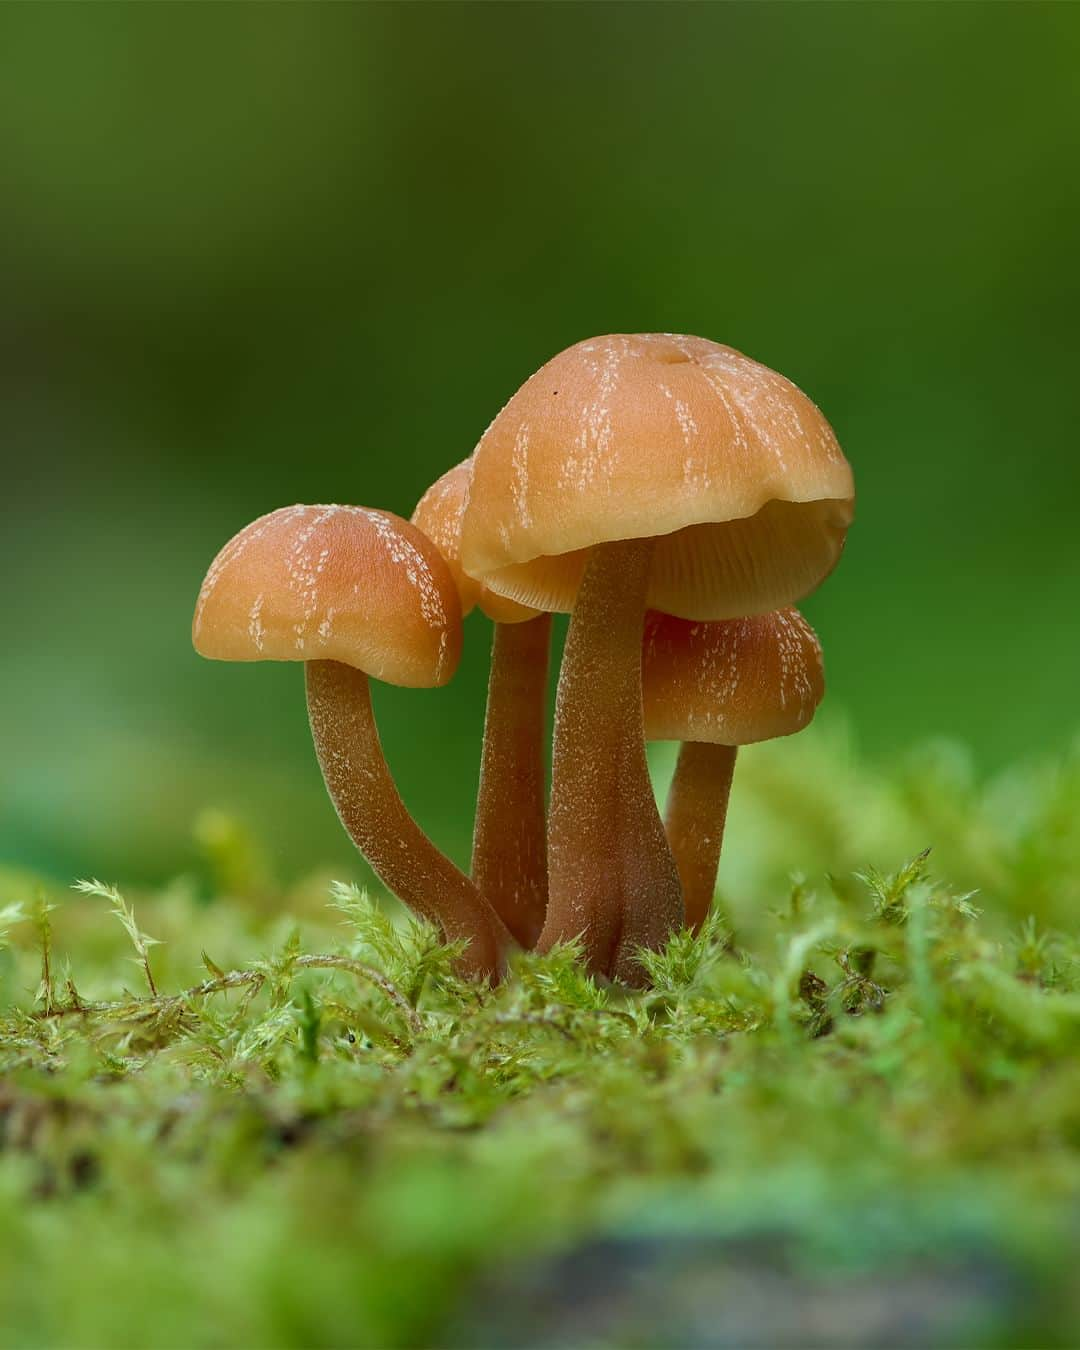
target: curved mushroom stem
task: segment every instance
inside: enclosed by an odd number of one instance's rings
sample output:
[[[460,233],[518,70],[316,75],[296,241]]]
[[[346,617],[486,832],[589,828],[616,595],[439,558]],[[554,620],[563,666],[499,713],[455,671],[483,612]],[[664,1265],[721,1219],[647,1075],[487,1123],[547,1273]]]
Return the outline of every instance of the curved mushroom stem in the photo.
[[[665,821],[667,837],[675,859],[683,889],[686,925],[696,933],[704,922],[713,899],[732,779],[737,752],[736,747],[696,742],[683,742],[666,802]]]
[[[532,949],[543,926],[547,903],[547,857],[544,749],[551,617],[545,614],[518,624],[495,623],[471,866],[472,880],[521,946]]]
[[[595,547],[586,566],[566,640],[556,704],[549,834],[549,907],[538,947],[542,951],[582,933],[588,968],[640,986],[646,975],[634,957],[636,947],[659,948],[683,921],[683,906],[677,871],[655,803],[645,754],[641,681],[641,650],[646,592],[654,543],[648,539],[613,542]]]
[[[307,702],[314,744],[326,786],[346,831],[387,887],[411,909],[440,925],[448,941],[466,939],[469,943],[458,965],[459,973],[476,977],[499,978],[511,940],[503,925],[476,888],[430,841],[403,805],[386,764],[372,710],[368,678],[363,672],[338,662],[323,660],[306,663]]]

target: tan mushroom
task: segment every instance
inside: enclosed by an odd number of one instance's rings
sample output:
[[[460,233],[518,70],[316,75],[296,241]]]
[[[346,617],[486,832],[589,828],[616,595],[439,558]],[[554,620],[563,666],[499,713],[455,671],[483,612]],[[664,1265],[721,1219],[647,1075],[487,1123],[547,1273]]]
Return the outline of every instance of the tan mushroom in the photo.
[[[650,789],[644,751],[640,673],[642,626],[646,605],[686,618],[712,620],[775,610],[810,592],[838,561],[853,507],[852,473],[829,426],[815,405],[784,377],[727,347],[694,336],[610,335],[579,343],[552,359],[513,396],[477,446],[461,545],[463,570],[502,595],[537,608],[572,611],[557,699],[548,841],[549,903],[540,949],[582,933],[590,969],[637,982],[643,978],[634,949],[661,946],[684,915],[677,872]]]
[[[682,743],[666,806],[665,827],[682,885],[687,925],[697,931],[706,916],[713,899],[737,746],[797,733],[810,722],[825,692],[821,649],[815,632],[796,609],[786,609],[765,615],[717,622],[694,622],[651,611],[645,621],[642,668],[645,736],[649,740],[676,740]]]
[[[543,925],[547,901],[545,738],[551,616],[498,595],[463,572],[460,563],[461,524],[468,498],[472,467],[471,458],[449,470],[422,496],[411,519],[440,549],[458,586],[463,616],[477,606],[494,624],[494,629],[470,873],[474,882],[522,947],[533,948]]]
[[[203,581],[194,617],[192,641],[201,655],[226,661],[305,661],[309,717],[317,755],[330,796],[349,835],[390,890],[416,912],[439,923],[448,939],[469,942],[460,969],[473,976],[498,976],[511,939],[475,886],[429,840],[402,803],[384,759],[370,700],[368,676],[406,687],[433,687],[443,685],[457,668],[462,642],[460,607],[455,582],[437,549],[419,530],[393,514],[356,507],[299,505],[272,512],[247,526],[222,549]]]

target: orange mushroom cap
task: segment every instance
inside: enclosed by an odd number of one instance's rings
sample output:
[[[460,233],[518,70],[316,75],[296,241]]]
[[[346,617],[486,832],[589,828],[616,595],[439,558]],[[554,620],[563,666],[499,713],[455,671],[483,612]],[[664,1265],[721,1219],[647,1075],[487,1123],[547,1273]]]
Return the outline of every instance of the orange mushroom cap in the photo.
[[[590,548],[619,539],[658,537],[648,593],[649,606],[681,617],[712,620],[779,609],[813,590],[836,565],[853,512],[852,472],[825,417],[788,379],[732,349],[699,337],[664,334],[616,334],[583,341],[554,357],[522,386],[495,419],[474,451],[472,484],[461,533],[461,566],[492,589],[521,603],[549,610],[571,611]]]
[[[821,648],[814,630],[796,609],[784,609],[770,614],[717,622],[694,622],[651,611],[645,618],[642,671],[646,739],[704,742],[736,746],[793,734],[809,724],[824,694],[824,675]]]
[[[541,611],[517,603],[489,589],[486,585],[465,573],[461,565],[461,546],[462,522],[468,503],[473,464],[470,457],[447,471],[424,493],[411,517],[412,522],[436,544],[445,559],[458,587],[464,616],[478,606],[487,617],[497,623],[518,623],[537,617]]]
[[[297,505],[273,511],[245,527],[217,555],[202,584],[193,621],[193,641],[197,651],[208,658],[231,661],[339,661],[381,680],[408,687],[439,687],[452,677],[461,655],[462,629],[458,591],[448,566],[434,544],[419,529],[392,513],[342,505]]]

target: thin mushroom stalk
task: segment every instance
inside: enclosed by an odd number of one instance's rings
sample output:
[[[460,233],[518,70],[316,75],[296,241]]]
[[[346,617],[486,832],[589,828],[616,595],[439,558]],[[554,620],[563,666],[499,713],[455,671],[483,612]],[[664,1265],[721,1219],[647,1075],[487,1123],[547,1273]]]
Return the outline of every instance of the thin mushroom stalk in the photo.
[[[507,933],[473,883],[433,845],[403,804],[386,763],[372,709],[368,677],[361,671],[336,661],[314,661],[306,664],[307,703],[314,745],[327,790],[349,836],[386,886],[414,911],[439,924],[448,940],[469,942],[460,965],[461,973],[481,977],[497,976],[511,944]]]
[[[444,473],[422,496],[411,519],[438,547],[457,585],[463,616],[476,607],[495,623],[470,872],[479,889],[522,947],[533,948],[544,922],[547,902],[547,863],[545,785],[547,684],[551,630],[550,615],[543,610],[517,604],[497,594],[463,571],[460,555],[463,518],[468,502],[473,466],[469,458]]]
[[[683,921],[683,905],[677,870],[655,802],[645,752],[641,678],[642,629],[654,540],[638,538],[595,546],[585,569],[568,630],[557,695],[548,840],[550,905],[538,946],[544,952],[558,942],[582,935],[589,968],[640,986],[646,977],[636,958],[637,947],[659,948]]]
[[[551,618],[546,613],[522,623],[495,623],[470,873],[474,883],[523,948],[534,948],[544,923],[548,892],[544,750]]]
[[[682,743],[667,799],[664,820],[666,832],[682,885],[686,926],[695,932],[699,931],[710,909],[715,890],[737,749],[733,746],[686,741]]]

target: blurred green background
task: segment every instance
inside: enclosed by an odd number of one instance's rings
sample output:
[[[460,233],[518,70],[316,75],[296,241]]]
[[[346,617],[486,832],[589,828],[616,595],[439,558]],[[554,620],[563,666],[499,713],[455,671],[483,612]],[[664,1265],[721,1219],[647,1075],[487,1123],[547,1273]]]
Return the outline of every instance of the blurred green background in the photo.
[[[468,453],[502,401],[550,354],[585,335],[618,330],[682,330],[726,341],[790,375],[825,409],[857,471],[859,514],[842,567],[806,607],[827,649],[830,716],[847,718],[862,752],[887,762],[928,736],[970,743],[983,769],[1055,749],[1075,730],[1080,641],[1075,398],[1080,210],[1080,9],[1071,5],[433,5],[6,6],[0,12],[0,228],[3,451],[0,860],[50,872],[154,881],[194,865],[193,821],[208,806],[235,812],[272,841],[272,866],[287,876],[319,863],[356,870],[312,763],[298,667],[209,665],[190,650],[190,612],[204,570],[223,540],[257,514],[290,501],[355,501],[407,514],[431,479]],[[406,799],[442,845],[466,857],[490,634],[474,615],[461,674],[447,691],[377,691],[383,738]]]

